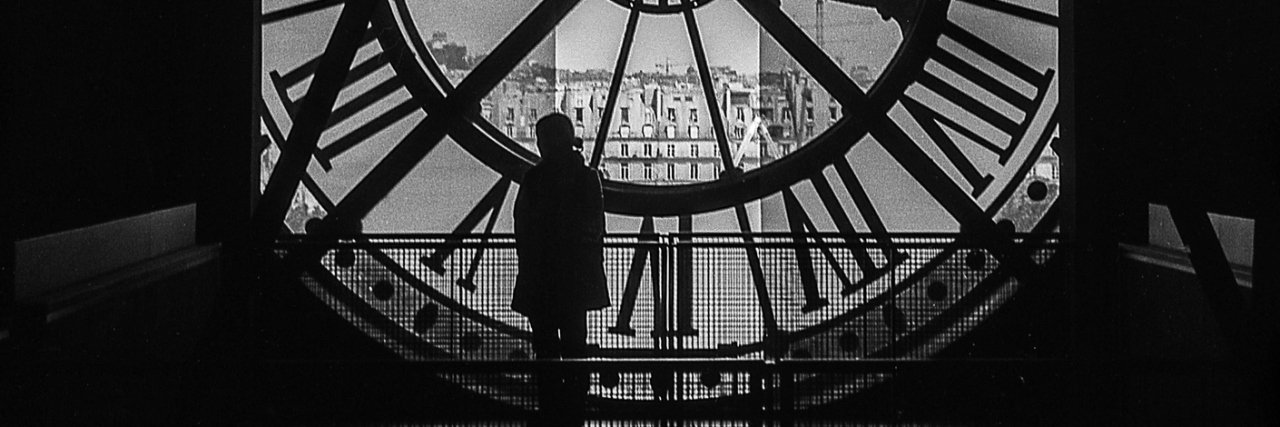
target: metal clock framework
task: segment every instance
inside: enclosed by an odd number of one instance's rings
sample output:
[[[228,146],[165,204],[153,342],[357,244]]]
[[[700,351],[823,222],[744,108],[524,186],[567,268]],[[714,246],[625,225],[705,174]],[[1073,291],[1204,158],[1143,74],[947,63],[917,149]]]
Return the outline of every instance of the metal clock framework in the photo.
[[[840,105],[839,121],[792,152],[746,172],[736,167],[720,109],[707,106],[724,174],[706,182],[661,186],[606,180],[605,209],[616,217],[635,217],[638,229],[610,237],[608,253],[613,308],[592,316],[591,340],[599,357],[690,357],[714,359],[927,359],[989,317],[1022,286],[1043,281],[1061,261],[1059,159],[1058,71],[1052,66],[1028,65],[1017,52],[1056,47],[1059,22],[1055,12],[998,0],[833,0],[829,6],[872,9],[901,28],[902,40],[890,62],[868,90],[859,87],[840,66],[775,0],[740,0],[735,2]],[[322,54],[304,62],[270,70],[262,89],[260,149],[278,153],[255,218],[265,230],[278,230],[291,196],[312,199],[318,208],[302,234],[279,238],[278,255],[305,267],[304,282],[343,317],[407,359],[519,359],[531,356],[527,323],[506,309],[516,261],[509,236],[494,229],[523,173],[538,156],[480,115],[479,104],[580,3],[605,0],[542,1],[458,83],[452,84],[423,41],[408,0],[344,3]],[[360,222],[442,143],[454,143],[495,174],[450,233],[422,235],[360,234]],[[748,393],[729,371],[595,373],[591,392],[599,402],[642,405],[675,398],[715,402]],[[617,62],[590,162],[598,167],[638,21],[650,15],[679,15],[686,20],[702,90],[715,99],[697,17],[712,0],[610,0],[628,14]],[[952,227],[924,234],[883,220],[887,202],[867,194],[870,186],[852,151],[866,144],[890,162]],[[800,406],[820,405],[883,381],[887,375],[810,375],[799,376]],[[336,203],[319,180],[344,166],[339,159],[361,145],[386,147]],[[497,399],[531,408],[527,374],[509,374],[499,381],[454,373],[450,378]],[[317,0],[263,12],[263,29],[334,8],[334,2]],[[745,212],[750,203],[773,206],[785,231],[762,231]],[[698,217],[717,213],[737,218],[734,233],[698,233]],[[999,22],[1052,35],[1052,39],[1021,39],[972,22]]]

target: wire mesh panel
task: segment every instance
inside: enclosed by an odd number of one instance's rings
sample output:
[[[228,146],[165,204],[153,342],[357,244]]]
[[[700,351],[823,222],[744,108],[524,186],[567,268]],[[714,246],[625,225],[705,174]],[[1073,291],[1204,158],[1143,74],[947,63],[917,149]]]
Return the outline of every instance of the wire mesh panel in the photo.
[[[1021,279],[984,245],[952,234],[904,234],[891,236],[765,233],[748,236],[737,234],[658,234],[612,235],[606,238],[604,262],[612,306],[588,315],[589,356],[597,360],[689,359],[718,361],[901,360],[927,358],[973,329],[1022,287]],[[339,313],[408,360],[524,361],[534,357],[528,320],[509,308],[519,266],[512,235],[399,235],[328,239],[300,236],[280,241],[277,251],[281,256],[306,250],[324,252],[303,276],[310,289]],[[789,407],[805,408],[826,403],[882,382],[890,373],[844,374],[796,372],[763,378],[752,372],[728,369],[610,369],[591,371],[590,393],[599,402],[724,400],[752,394],[754,381],[773,387],[787,383]],[[536,408],[534,377],[527,369],[479,373],[442,373],[443,378],[519,407]],[[1029,265],[1044,267],[1061,246],[1055,235],[1011,234],[1016,249],[1004,257],[1026,257]]]

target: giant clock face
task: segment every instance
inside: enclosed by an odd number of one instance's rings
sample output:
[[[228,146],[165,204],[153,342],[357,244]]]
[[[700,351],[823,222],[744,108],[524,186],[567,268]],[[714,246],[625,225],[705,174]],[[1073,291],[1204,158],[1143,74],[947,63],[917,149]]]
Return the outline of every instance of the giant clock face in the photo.
[[[814,358],[818,359],[927,358],[975,327],[1053,259],[1058,227],[1058,20],[1056,1],[908,0],[773,1],[769,0],[377,1],[364,19],[359,2],[263,1],[261,141],[264,185],[309,93],[337,91],[336,101],[285,222],[296,234],[342,235],[313,256],[305,281],[313,292],[356,326],[408,359],[520,359],[532,355],[528,323],[508,308],[516,271],[510,213],[522,174],[537,161],[531,126],[543,114],[562,112],[577,123],[587,161],[603,172],[608,228],[606,263],[613,306],[590,315],[589,341],[598,357]],[[744,392],[733,372],[598,373],[590,390],[601,402],[723,398]],[[367,20],[341,87],[311,87],[317,68],[344,46],[334,34],[342,19]],[[803,405],[821,404],[883,380],[874,376],[806,377],[810,392]],[[451,377],[475,390],[515,404],[532,405],[525,375],[494,382],[459,375]]]

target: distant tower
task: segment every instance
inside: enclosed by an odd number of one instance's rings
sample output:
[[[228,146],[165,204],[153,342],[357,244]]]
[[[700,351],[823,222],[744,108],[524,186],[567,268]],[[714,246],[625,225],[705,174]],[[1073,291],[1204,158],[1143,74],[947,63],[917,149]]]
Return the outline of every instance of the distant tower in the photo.
[[[820,48],[825,48],[824,39],[824,6],[825,0],[816,0],[815,5],[815,24],[816,42]]]

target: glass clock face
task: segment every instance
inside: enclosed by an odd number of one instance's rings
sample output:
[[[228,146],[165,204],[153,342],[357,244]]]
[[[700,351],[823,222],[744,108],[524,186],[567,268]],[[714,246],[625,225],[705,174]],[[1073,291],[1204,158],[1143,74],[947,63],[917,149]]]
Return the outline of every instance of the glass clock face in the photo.
[[[522,174],[538,160],[532,125],[545,114],[564,113],[575,123],[586,161],[604,175],[607,222],[606,261],[613,307],[590,314],[590,343],[599,357],[843,358],[927,358],[975,327],[1054,257],[1059,208],[1058,14],[1056,0],[782,0],[591,0],[569,1],[386,0],[378,2],[285,222],[295,234],[328,228],[365,232],[326,249],[306,275],[308,286],[348,320],[406,358],[506,359],[531,357],[528,323],[508,308],[515,272],[511,211]],[[326,1],[262,1],[261,177],[264,187],[309,90],[336,23],[349,7]],[[632,373],[596,376],[591,393],[602,399],[651,402],[678,386],[686,399],[713,399],[735,394],[728,375]],[[532,405],[516,388],[458,377],[458,381],[502,400]],[[883,378],[859,375],[838,381],[847,393],[859,390]],[[842,395],[813,392],[811,405]]]

